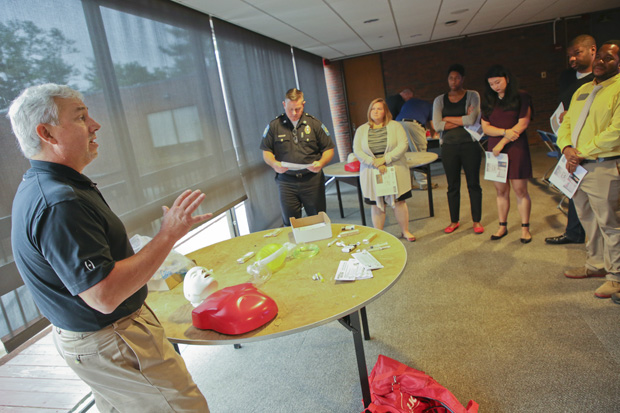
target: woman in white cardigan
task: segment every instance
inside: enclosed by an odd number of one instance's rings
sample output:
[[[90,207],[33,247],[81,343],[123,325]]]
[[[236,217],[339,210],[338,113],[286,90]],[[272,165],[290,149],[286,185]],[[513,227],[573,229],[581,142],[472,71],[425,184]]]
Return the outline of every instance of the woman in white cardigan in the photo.
[[[386,217],[386,205],[392,206],[403,237],[411,242],[416,240],[415,236],[409,231],[409,216],[408,207],[405,200],[411,197],[411,175],[405,159],[405,153],[409,147],[405,130],[398,122],[392,120],[392,116],[384,99],[379,98],[372,101],[369,107],[367,116],[368,122],[360,126],[356,131],[353,145],[354,153],[360,162],[360,180],[362,192],[366,203],[371,205],[372,220],[374,228],[383,229]],[[376,196],[375,186],[373,176],[377,169],[382,175],[386,173],[388,167],[395,167],[398,194],[387,196]]]

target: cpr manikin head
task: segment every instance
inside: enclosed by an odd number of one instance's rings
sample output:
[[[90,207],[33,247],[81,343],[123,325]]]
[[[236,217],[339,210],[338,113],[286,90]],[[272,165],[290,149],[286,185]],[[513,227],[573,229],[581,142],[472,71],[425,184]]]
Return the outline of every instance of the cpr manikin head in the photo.
[[[203,267],[198,266],[190,269],[185,276],[184,283],[184,296],[195,308],[199,305],[211,294],[217,290],[217,281],[211,277],[212,270],[208,270]]]

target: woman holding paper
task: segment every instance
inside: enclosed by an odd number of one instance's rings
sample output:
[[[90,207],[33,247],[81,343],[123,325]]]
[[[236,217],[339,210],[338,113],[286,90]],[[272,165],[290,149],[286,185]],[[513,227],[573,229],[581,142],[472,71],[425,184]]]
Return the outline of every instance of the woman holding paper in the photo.
[[[508,160],[507,182],[494,182],[497,194],[497,203],[499,219],[499,228],[495,234],[491,236],[491,240],[499,240],[507,234],[507,218],[510,206],[510,189],[511,185],[517,199],[517,206],[521,220],[521,236],[520,241],[525,244],[531,242],[532,238],[529,228],[529,222],[531,207],[531,202],[527,187],[528,179],[532,177],[532,166],[526,130],[530,122],[533,110],[530,97],[527,93],[518,90],[517,82],[507,69],[499,65],[490,67],[486,75],[485,90],[482,101],[482,118],[481,123],[484,133],[489,136],[488,147],[496,157],[501,153],[507,154]]]
[[[360,162],[360,180],[362,192],[366,203],[371,205],[371,215],[374,228],[383,229],[386,217],[386,205],[392,206],[403,237],[411,242],[416,240],[415,236],[409,231],[409,213],[405,200],[411,197],[411,175],[405,159],[405,153],[408,148],[408,142],[405,130],[398,122],[392,120],[392,116],[384,99],[379,98],[372,101],[367,112],[368,122],[360,126],[356,131],[353,145],[354,153]],[[382,192],[381,183],[389,181],[388,176],[393,173],[396,183],[396,188],[394,193],[387,195],[376,195]]]
[[[441,135],[442,160],[447,179],[448,187],[447,195],[451,221],[450,225],[444,229],[444,233],[452,233],[460,226],[460,209],[461,168],[465,173],[469,195],[474,232],[479,235],[485,231],[481,223],[482,191],[480,184],[480,169],[482,154],[479,144],[465,127],[474,125],[478,123],[480,114],[480,95],[475,91],[463,89],[465,69],[461,64],[454,64],[448,68],[448,83],[450,91],[435,98],[433,106],[433,124],[435,128]]]

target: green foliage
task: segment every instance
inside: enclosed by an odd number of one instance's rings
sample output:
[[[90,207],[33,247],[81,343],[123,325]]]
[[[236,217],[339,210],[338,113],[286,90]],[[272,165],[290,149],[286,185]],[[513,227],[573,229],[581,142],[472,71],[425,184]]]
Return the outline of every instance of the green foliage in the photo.
[[[25,88],[33,85],[51,82],[67,85],[73,77],[80,75],[80,71],[65,60],[67,56],[79,52],[74,46],[75,40],[67,39],[57,27],[45,31],[30,21],[12,20],[4,24],[0,22],[0,108],[6,108],[15,97]],[[127,63],[114,63],[115,76],[119,87],[126,87],[192,73],[197,69],[196,53],[191,31],[178,28],[169,28],[177,42],[166,47],[160,46],[161,53],[172,57],[174,63],[172,67],[161,67],[150,69],[135,61]],[[102,90],[102,79],[93,59],[82,77],[88,83],[87,90],[93,92]]]
[[[167,75],[166,71],[160,68],[156,68],[152,71],[135,61],[123,64],[114,63],[114,68],[115,74],[119,87],[130,86],[165,79]],[[93,61],[91,63],[84,77],[90,84],[88,91],[98,91],[102,89],[101,79]]]
[[[46,31],[40,28],[31,21],[10,20],[6,24],[0,23],[0,108],[7,107],[14,98],[25,88],[33,85],[51,82],[63,84],[67,84],[72,76],[79,74],[78,70],[63,60],[63,56],[78,52],[73,46],[74,41],[66,38],[60,30],[55,28]]]

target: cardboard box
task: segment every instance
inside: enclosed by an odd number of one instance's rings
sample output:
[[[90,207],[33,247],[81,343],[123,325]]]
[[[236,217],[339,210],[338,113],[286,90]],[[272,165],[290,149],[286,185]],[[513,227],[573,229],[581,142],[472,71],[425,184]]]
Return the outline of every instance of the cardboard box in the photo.
[[[321,212],[317,215],[298,219],[291,217],[290,221],[294,237],[297,244],[305,242],[309,242],[331,238],[332,236],[332,232],[331,221],[325,212]]]
[[[147,284],[149,291],[164,291],[171,290],[183,281],[183,276],[179,274],[175,273],[169,275],[165,278],[152,279],[147,282]]]

